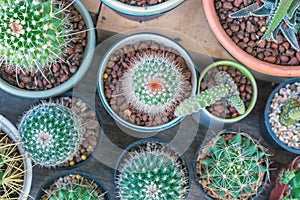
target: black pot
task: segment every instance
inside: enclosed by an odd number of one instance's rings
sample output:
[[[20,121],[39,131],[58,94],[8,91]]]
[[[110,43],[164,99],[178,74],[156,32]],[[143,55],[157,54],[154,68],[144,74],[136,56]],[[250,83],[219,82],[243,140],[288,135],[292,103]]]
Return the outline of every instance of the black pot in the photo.
[[[288,79],[280,84],[273,90],[269,96],[265,106],[262,125],[261,127],[262,133],[263,136],[266,141],[271,141],[272,146],[276,147],[280,147],[280,148],[293,153],[296,154],[300,154],[300,149],[297,149],[290,147],[279,139],[276,135],[271,126],[269,122],[269,110],[271,102],[277,92],[282,88],[289,84],[296,82],[300,82],[300,78],[290,78],[292,79]]]
[[[43,195],[45,194],[44,189],[48,188],[54,181],[60,177],[62,177],[71,174],[78,174],[82,176],[87,179],[91,180],[99,186],[103,192],[106,192],[105,196],[104,196],[106,200],[111,200],[110,195],[104,185],[97,179],[93,176],[85,172],[75,171],[68,172],[66,171],[67,172],[62,172],[53,176],[47,180],[45,184],[43,184],[41,188],[39,190],[35,198],[35,200],[40,200]]]
[[[189,165],[185,156],[179,149],[170,143],[167,142],[158,138],[147,138],[145,139],[139,140],[134,142],[125,148],[126,149],[122,152],[117,160],[115,167],[114,174],[114,181],[116,188],[116,193],[118,193],[117,181],[117,177],[119,173],[118,170],[120,164],[123,158],[128,152],[131,149],[137,146],[145,144],[152,142],[158,143],[166,145],[172,149],[175,152],[181,156],[179,157],[185,165],[187,173],[188,173],[188,191],[185,196],[185,199],[187,199],[189,192],[191,188],[191,174]]]
[[[202,149],[206,144],[204,141],[198,148],[194,157],[193,163],[193,167],[194,179],[196,183],[197,187],[203,195],[204,197],[205,195],[206,199],[213,200],[213,198],[207,194],[199,182],[199,178],[197,174],[197,167],[196,169],[197,163],[197,159]],[[269,179],[269,174],[268,172],[265,176],[263,185],[260,188],[260,189],[257,194],[253,197],[250,199],[253,200],[260,199],[260,195],[265,189],[265,187]],[[217,135],[230,134],[234,133],[233,134],[237,133],[237,132],[233,130],[226,129],[222,131]],[[265,154],[266,165],[267,163],[267,168],[269,168],[269,160],[267,156]],[[257,140],[256,143],[258,143]]]

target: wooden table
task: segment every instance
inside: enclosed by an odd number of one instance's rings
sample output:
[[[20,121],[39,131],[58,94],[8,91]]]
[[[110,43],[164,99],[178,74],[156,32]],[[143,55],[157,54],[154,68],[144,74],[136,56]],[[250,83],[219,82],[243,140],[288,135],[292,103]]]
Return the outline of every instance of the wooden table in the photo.
[[[143,30],[150,30],[156,32],[161,33],[161,27],[168,27],[167,35],[175,39],[187,48],[189,52],[195,60],[199,71],[207,64],[213,61],[211,57],[232,59],[228,53],[220,46],[211,33],[203,15],[200,0],[186,0],[182,5],[170,12],[155,20],[146,22],[135,22],[123,18],[106,7],[101,5],[97,26],[98,37],[98,41],[106,41],[97,46],[93,62],[89,72],[85,77],[78,85],[74,87],[73,91],[81,94],[88,98],[100,113],[100,119],[102,130],[102,136],[101,141],[94,153],[93,158],[85,165],[74,170],[86,171],[102,181],[109,191],[114,200],[115,192],[113,175],[115,163],[118,156],[124,148],[134,141],[146,137],[142,134],[133,134],[118,126],[105,110],[100,101],[97,92],[97,79],[96,75],[102,55],[111,44],[119,38],[123,36],[140,30],[134,29],[139,27]],[[259,93],[257,103],[254,109],[248,117],[233,125],[229,128],[236,130],[240,130],[248,133],[255,138],[260,140],[263,145],[268,148],[273,155],[270,159],[272,160],[271,171],[271,181],[273,181],[281,166],[290,162],[295,155],[277,148],[269,146],[268,141],[264,141],[261,136],[260,121],[268,95],[274,87],[274,83],[258,80]],[[169,129],[156,134],[152,137],[160,138],[171,142],[183,150],[188,159],[190,165],[192,165],[194,155],[198,147],[204,139],[206,134],[212,134],[212,131],[204,127],[198,125],[192,116],[188,116],[178,125]],[[0,113],[6,117],[16,125],[20,116],[32,105],[35,100],[15,97],[0,90]],[[55,174],[61,171],[45,169],[35,166],[33,170],[33,180],[30,194],[34,197],[41,185],[50,177]],[[196,186],[195,182],[193,179],[188,199],[205,199]],[[259,199],[267,199],[269,193],[272,186],[268,183],[264,192]],[[91,13],[95,13],[97,17],[97,10],[95,6],[89,5]],[[178,23],[168,23],[174,16],[178,17]],[[186,11],[193,13],[196,17],[192,20],[189,16]],[[85,3],[90,4],[95,2],[86,0]],[[108,36],[114,35],[112,38],[105,40]],[[114,34],[121,32],[124,34],[118,35]],[[196,23],[203,24],[199,27]],[[124,27],[119,25],[124,23]],[[258,75],[259,79],[263,77]]]

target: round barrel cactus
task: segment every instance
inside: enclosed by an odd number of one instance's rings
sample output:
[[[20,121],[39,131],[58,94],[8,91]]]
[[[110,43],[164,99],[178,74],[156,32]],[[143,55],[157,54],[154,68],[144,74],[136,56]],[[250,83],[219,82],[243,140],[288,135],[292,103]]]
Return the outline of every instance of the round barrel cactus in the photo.
[[[24,1],[18,0],[0,0],[0,64],[5,63],[7,67],[11,67],[17,69],[32,71],[39,71],[44,68],[48,68],[50,64],[58,60],[63,52],[63,50],[67,45],[70,39],[66,36],[70,30],[70,27],[68,19],[62,7],[54,0],[49,1],[45,0],[28,0]]]
[[[68,160],[79,148],[82,136],[81,128],[82,126],[79,118],[71,109],[59,104],[49,102],[51,103],[43,103],[34,107],[28,111],[26,113],[22,118],[19,127],[19,131],[21,142],[24,148],[35,162],[44,166],[55,166]]]

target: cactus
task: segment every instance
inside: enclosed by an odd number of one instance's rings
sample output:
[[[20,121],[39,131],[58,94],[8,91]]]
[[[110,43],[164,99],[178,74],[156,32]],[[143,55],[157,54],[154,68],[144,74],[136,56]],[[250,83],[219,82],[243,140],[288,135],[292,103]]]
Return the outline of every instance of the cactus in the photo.
[[[286,125],[286,126],[294,124],[300,121],[300,102],[295,98],[289,98],[291,99],[287,99],[283,104],[280,115],[279,119],[281,124]]]
[[[123,80],[122,91],[125,97],[130,104],[136,109],[142,112],[144,112],[150,115],[158,115],[163,113],[167,110],[171,108],[176,104],[178,99],[183,99],[187,84],[184,76],[181,71],[181,69],[176,66],[175,62],[171,62],[168,58],[162,56],[156,55],[148,55],[144,54],[144,55],[134,61],[128,70],[123,76]]]
[[[24,148],[35,162],[43,166],[55,166],[68,160],[68,158],[75,154],[79,147],[82,135],[81,128],[82,126],[78,116],[69,108],[57,103],[53,103],[43,103],[34,107],[25,113],[21,120],[19,127],[20,140]]]
[[[273,39],[276,43],[276,38],[280,30],[285,37],[292,46],[292,47],[298,51],[300,51],[299,44],[297,40],[297,35],[299,31],[300,27],[300,1],[294,0],[261,0],[264,4],[258,8],[258,3],[254,3],[234,13],[230,14],[230,17],[235,18],[246,17],[251,15],[256,16],[269,16],[266,25],[266,30],[261,39]]]
[[[0,143],[0,199],[4,199],[8,200],[15,199],[19,199],[23,189],[24,177],[25,175],[23,158],[18,149],[18,143],[14,143],[8,138],[6,134],[0,132],[0,138],[1,136]]]
[[[288,190],[286,193],[286,194],[290,194],[283,197],[282,200],[289,200],[300,199],[300,170],[284,170],[283,172],[280,180],[281,184],[287,184],[289,185]]]
[[[54,193],[50,195],[49,200],[71,200],[76,199],[93,200],[97,200],[99,199],[98,195],[92,193],[94,192],[87,187],[82,185],[72,185],[70,184],[66,186],[65,187],[64,189],[60,189]]]
[[[186,198],[188,179],[184,170],[178,160],[178,156],[173,155],[167,150],[158,150],[154,149],[148,150],[133,151],[129,157],[123,160],[119,168],[119,174],[116,182],[118,190],[118,197],[122,200],[127,200],[131,199],[140,200],[177,200]]]
[[[217,84],[215,87],[206,90],[181,102],[179,106],[176,107],[175,112],[175,116],[183,116],[188,115],[194,112],[196,112],[214,103],[222,98],[226,98],[227,102],[237,110],[241,114],[245,113],[245,108],[244,104],[239,95],[239,92],[237,87],[233,80],[227,72],[223,71],[218,71],[214,78]]]
[[[199,181],[202,185],[205,191],[209,193],[213,197],[219,199],[248,199],[257,194],[259,189],[263,182],[265,175],[268,171],[266,161],[263,157],[266,155],[263,150],[263,148],[254,142],[247,134],[233,133],[228,133],[226,134],[216,136],[209,144],[204,147],[201,156],[197,158],[198,162],[197,170],[200,175]]]
[[[69,33],[71,27],[66,14],[61,6],[57,7],[58,3],[54,0],[28,0],[24,1],[18,0],[1,0],[0,3],[0,64],[5,63],[7,67],[34,72],[49,68],[50,64],[55,62],[59,59],[70,40],[66,35]]]

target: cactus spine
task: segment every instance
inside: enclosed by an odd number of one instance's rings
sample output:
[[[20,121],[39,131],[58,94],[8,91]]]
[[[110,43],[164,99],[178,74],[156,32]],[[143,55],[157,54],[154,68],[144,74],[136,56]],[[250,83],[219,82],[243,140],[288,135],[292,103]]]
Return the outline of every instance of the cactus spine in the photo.
[[[82,135],[81,128],[82,126],[79,117],[69,108],[57,103],[53,103],[43,103],[34,107],[25,113],[19,125],[19,130],[21,142],[24,148],[35,162],[43,166],[55,166],[68,160],[69,157],[75,154],[80,144]]]
[[[283,104],[280,115],[279,119],[281,124],[286,125],[286,126],[294,124],[300,121],[300,103],[297,99],[293,98],[289,98],[291,99],[287,99]]]
[[[258,193],[259,189],[263,183],[266,173],[268,173],[268,162],[262,157],[266,156],[263,148],[251,140],[249,135],[237,133],[235,134],[230,134],[217,135],[212,141],[203,148],[197,159],[198,163],[197,170],[199,174],[199,181],[206,192],[209,192],[213,198],[222,199],[249,199]]]
[[[28,0],[24,1],[18,0],[2,0],[0,3],[0,66],[4,63],[8,67],[19,69],[26,71],[40,71],[48,67],[52,63],[56,62],[62,54],[70,39],[66,36],[70,31],[71,27],[64,11],[61,7],[57,7],[58,3],[54,0]]]
[[[242,115],[245,111],[245,107],[243,102],[239,96],[239,92],[236,85],[228,73],[224,71],[220,71],[216,73],[214,78],[217,84],[215,87],[206,90],[190,98],[183,101],[180,105],[176,107],[175,112],[175,116],[183,116],[191,114],[200,110],[214,103],[222,98],[226,98],[228,103],[232,106]]]
[[[135,199],[136,200],[177,200],[186,198],[188,179],[185,172],[180,163],[178,163],[178,156],[172,155],[173,153],[166,150],[158,150],[154,148],[150,150],[142,150],[131,152],[129,156],[121,162],[119,169],[119,174],[117,178],[118,197],[123,200]]]
[[[181,71],[181,69],[176,66],[175,62],[170,62],[168,58],[162,56],[154,55],[148,55],[144,54],[143,56],[137,59],[133,62],[131,66],[128,70],[123,76],[123,80],[122,91],[125,97],[130,104],[136,109],[140,111],[151,115],[155,115],[163,113],[169,108],[171,108],[176,104],[178,99],[183,99],[185,89],[187,84],[185,79]]]

